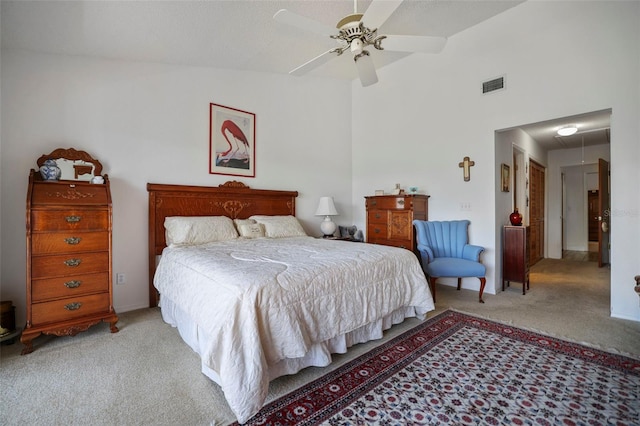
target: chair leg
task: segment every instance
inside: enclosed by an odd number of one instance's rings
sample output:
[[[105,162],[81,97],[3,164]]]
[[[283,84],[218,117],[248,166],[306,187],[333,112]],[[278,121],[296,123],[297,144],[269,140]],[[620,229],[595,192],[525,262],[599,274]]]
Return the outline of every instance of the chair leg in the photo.
[[[482,298],[483,293],[486,283],[486,278],[484,277],[480,277],[480,284],[479,301],[480,303],[484,303],[483,299]]]
[[[429,283],[432,296],[432,297],[435,304],[436,298],[436,283],[437,277],[429,277]]]
[[[457,290],[459,291],[461,288],[461,277],[458,277],[457,280]]]

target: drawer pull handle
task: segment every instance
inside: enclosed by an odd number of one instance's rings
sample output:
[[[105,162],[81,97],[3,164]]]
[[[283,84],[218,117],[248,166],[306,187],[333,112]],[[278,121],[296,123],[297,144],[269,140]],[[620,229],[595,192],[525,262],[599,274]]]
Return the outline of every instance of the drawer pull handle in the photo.
[[[374,233],[380,233],[380,229],[376,228],[375,230],[374,228]]]
[[[64,309],[71,311],[78,310],[82,305],[82,303],[78,302],[74,302],[72,303],[66,304],[64,307]]]
[[[76,223],[81,221],[81,216],[66,216],[65,218],[66,222],[71,223]]]
[[[64,260],[64,264],[70,267],[76,267],[80,265],[81,261],[81,259],[77,259],[73,258],[75,259],[69,259],[65,261]]]
[[[380,213],[376,213],[376,217],[375,215],[376,219],[377,219],[381,218],[381,214]]]
[[[81,285],[82,281],[78,280],[73,280],[64,283],[64,286],[71,289],[72,288],[77,288]]]
[[[65,242],[70,245],[76,245],[80,243],[82,239],[81,237],[68,237],[70,238],[65,238]]]
[[[372,200],[371,203],[372,207],[373,206],[377,205],[377,201],[376,200]]]

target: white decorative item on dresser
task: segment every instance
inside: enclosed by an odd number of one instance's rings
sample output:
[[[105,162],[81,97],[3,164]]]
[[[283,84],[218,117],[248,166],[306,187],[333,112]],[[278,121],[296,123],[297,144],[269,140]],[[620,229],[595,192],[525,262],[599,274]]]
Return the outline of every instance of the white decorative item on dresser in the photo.
[[[116,325],[118,318],[113,307],[112,286],[112,210],[109,180],[107,175],[103,176],[104,184],[91,184],[92,177],[101,175],[102,165],[85,152],[70,148],[57,150],[37,160],[40,167],[49,159],[70,161],[72,173],[65,175],[64,169],[60,180],[44,180],[39,173],[32,169],[29,178],[26,215],[27,241],[27,322],[20,341],[24,344],[22,355],[33,351],[32,340],[43,333],[61,336],[72,336],[102,321],[109,322],[111,333],[119,331]],[[78,173],[85,175],[84,180],[78,180]]]

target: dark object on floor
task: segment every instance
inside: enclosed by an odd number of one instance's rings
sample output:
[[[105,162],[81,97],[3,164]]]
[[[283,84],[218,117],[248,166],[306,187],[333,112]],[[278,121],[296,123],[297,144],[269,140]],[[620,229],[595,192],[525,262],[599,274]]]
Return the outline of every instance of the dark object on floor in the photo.
[[[15,323],[15,306],[12,305],[12,301],[2,301],[0,304],[0,336],[1,338],[4,334],[8,334],[16,330]]]

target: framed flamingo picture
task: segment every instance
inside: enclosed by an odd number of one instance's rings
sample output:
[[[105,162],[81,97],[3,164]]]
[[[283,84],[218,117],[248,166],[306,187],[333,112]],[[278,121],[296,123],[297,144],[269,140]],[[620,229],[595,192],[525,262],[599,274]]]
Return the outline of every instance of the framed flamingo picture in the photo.
[[[255,114],[237,109],[216,104],[210,102],[210,145],[209,160],[210,174],[219,174],[250,177],[255,177]]]

